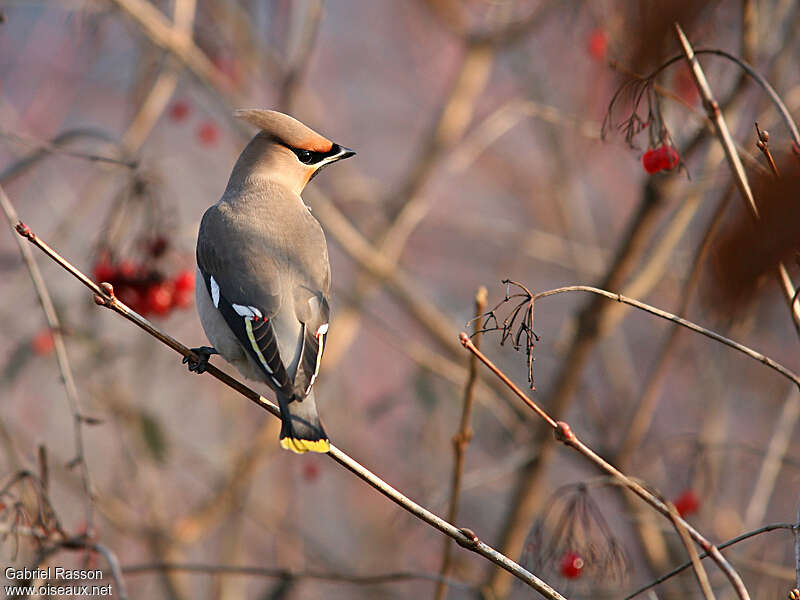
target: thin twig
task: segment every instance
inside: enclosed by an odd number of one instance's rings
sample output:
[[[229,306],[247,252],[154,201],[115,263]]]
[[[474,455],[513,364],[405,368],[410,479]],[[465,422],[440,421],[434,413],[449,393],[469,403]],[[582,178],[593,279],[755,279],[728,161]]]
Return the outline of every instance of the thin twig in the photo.
[[[117,143],[114,137],[100,130],[83,128],[66,130],[49,141],[38,145],[39,147],[0,172],[0,184],[4,184],[21,175],[43,158],[55,153],[63,153],[73,154],[62,147],[76,139],[86,138],[104,141],[112,144]],[[135,166],[132,162],[130,166]]]
[[[794,537],[795,562],[796,584],[796,588],[800,588],[800,503],[799,501],[798,506],[797,522],[793,525],[792,529]]]
[[[776,371],[794,383],[800,388],[800,376],[781,364],[759,352],[688,320],[671,313],[626,296],[591,286],[576,285],[557,288],[535,294],[533,300],[568,292],[586,292],[596,294],[634,307],[659,317],[673,322],[732,348],[742,353]]]
[[[779,473],[783,465],[783,461],[792,441],[793,433],[800,418],[800,392],[794,386],[789,392],[784,401],[780,416],[776,420],[773,432],[769,437],[769,441],[760,470],[753,486],[753,493],[744,513],[743,526],[749,529],[762,521],[776,485]]]
[[[116,593],[115,595],[123,600],[126,600],[127,594],[119,562],[115,554],[107,547],[101,544],[95,544],[87,544],[87,548],[91,549],[103,555],[105,558],[110,568],[112,577],[116,585]]]
[[[26,265],[44,313],[52,338],[58,366],[60,371],[73,421],[73,430],[76,455],[72,462],[79,466],[86,503],[85,511],[86,529],[90,534],[93,530],[92,484],[84,450],[82,430],[84,416],[78,392],[75,383],[61,329],[61,324],[41,272],[28,245],[19,236],[15,236],[20,252]],[[1,185],[0,187],[0,202],[13,234],[19,219],[15,209]]]
[[[707,80],[694,51],[686,36],[678,23],[674,24],[675,29],[692,74],[716,133],[722,146],[734,176],[735,181],[753,216],[757,220],[761,217],[754,198],[745,172],[718,103],[714,98]],[[795,328],[800,336],[800,303],[795,302],[794,295],[796,289],[790,278],[783,262],[779,262],[777,266],[777,273],[778,281],[789,301],[789,308]],[[796,143],[800,143],[800,133],[787,111],[784,115],[785,107],[773,90],[771,96],[778,106],[783,107],[782,113],[791,131]]]
[[[757,148],[763,153],[769,165],[772,172],[775,177],[779,177],[779,171],[769,148],[769,135],[768,131],[760,129],[757,121],[754,123],[758,139],[756,143]]]
[[[468,377],[464,392],[464,400],[458,432],[453,437],[454,460],[451,487],[451,494],[447,518],[448,522],[455,522],[458,512],[462,478],[466,449],[473,435],[471,427],[471,415],[474,393],[474,387],[477,380],[477,359],[474,355],[470,357]],[[445,579],[451,570],[452,546],[450,538],[445,538],[444,542],[442,562],[440,573],[443,579],[438,584],[435,593],[436,600],[443,600],[447,595],[447,588],[448,584]],[[481,285],[475,297],[476,320],[473,327],[473,339],[476,347],[480,348],[479,318],[485,312],[488,294],[487,289]]]
[[[554,420],[505,376],[472,342],[467,334],[462,331],[460,338],[462,345],[468,350],[477,356],[480,361],[507,383],[514,393],[528,405],[552,427],[557,440],[574,449],[607,474],[617,479],[627,488],[668,519],[676,519],[689,533],[694,541],[710,554],[715,562],[729,580],[732,586],[741,600],[749,600],[749,595],[739,575],[714,545],[682,518],[671,513],[669,507],[659,498],[637,481],[627,476],[597,454],[577,437],[566,422]]]
[[[166,108],[177,86],[178,80],[177,60],[169,57],[139,108],[122,138],[122,144],[130,154],[136,154],[149,135]],[[174,28],[178,35],[191,39],[196,14],[197,4],[196,0],[175,0],[173,7],[173,14]]]
[[[714,600],[715,597],[706,572],[699,557],[697,550],[693,543],[688,531],[682,526],[680,516],[673,504],[669,502],[670,516],[674,526],[677,531],[686,550],[690,557],[690,561],[699,583],[701,589],[706,600]]]
[[[26,145],[34,147],[36,151],[46,153],[51,153],[78,158],[94,162],[103,162],[134,169],[138,167],[137,161],[128,160],[78,151],[68,149],[59,144],[38,139],[28,136],[2,129],[0,129],[0,136],[15,140]]]
[[[52,554],[60,549],[66,549],[70,550],[83,549],[90,550],[103,555],[107,562],[116,587],[114,595],[122,600],[127,600],[127,591],[116,554],[105,545],[92,542],[87,535],[83,535],[72,537],[66,536],[63,532],[45,531],[40,528],[14,525],[4,523],[0,525],[0,535],[20,535],[32,538],[49,546],[45,554]]]
[[[717,547],[720,551],[740,542],[766,532],[783,529],[788,530],[793,530],[796,526],[791,523],[775,523],[747,532],[718,545]],[[624,598],[623,600],[629,600],[647,591],[692,566],[691,561],[687,561],[669,572],[635,591]],[[709,556],[709,552],[704,552],[698,556],[702,560]]]
[[[154,571],[162,571],[166,570],[199,573],[211,575],[221,574],[287,579],[312,579],[333,582],[351,583],[357,585],[368,585],[415,580],[426,580],[438,582],[445,582],[449,585],[466,589],[477,589],[474,585],[454,579],[440,576],[434,573],[407,571],[401,571],[370,575],[359,575],[311,570],[300,570],[294,571],[290,569],[247,566],[192,563],[159,562],[123,566],[121,570],[126,575],[139,575]]]
[[[561,595],[546,583],[509,558],[482,541],[469,529],[456,527],[410,499],[332,444],[328,455],[395,503],[428,524],[456,540],[459,545],[477,553],[509,572],[548,599],[563,599]],[[189,348],[160,330],[116,298],[110,284],[99,285],[95,283],[37,236],[25,224],[17,223],[16,231],[28,240],[92,291],[96,303],[110,308],[183,356],[196,361],[200,359]],[[277,405],[213,365],[208,365],[206,372],[252,401],[279,419],[280,411]]]

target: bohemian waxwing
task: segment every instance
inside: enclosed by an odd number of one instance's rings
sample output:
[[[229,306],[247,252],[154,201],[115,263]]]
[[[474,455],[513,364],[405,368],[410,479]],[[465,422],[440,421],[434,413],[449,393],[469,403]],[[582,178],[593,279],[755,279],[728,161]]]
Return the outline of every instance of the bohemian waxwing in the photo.
[[[329,451],[329,442],[319,418],[312,388],[318,373],[328,330],[330,273],[326,241],[321,227],[300,196],[306,184],[322,167],[355,154],[352,150],[335,144],[293,118],[279,112],[263,110],[238,110],[234,114],[261,129],[239,156],[221,200],[204,212],[199,231],[197,246],[196,304],[201,322],[212,347],[194,348],[201,362],[184,360],[192,371],[204,372],[211,354],[220,354],[247,378],[265,382],[275,392],[281,411],[280,446],[298,453]]]

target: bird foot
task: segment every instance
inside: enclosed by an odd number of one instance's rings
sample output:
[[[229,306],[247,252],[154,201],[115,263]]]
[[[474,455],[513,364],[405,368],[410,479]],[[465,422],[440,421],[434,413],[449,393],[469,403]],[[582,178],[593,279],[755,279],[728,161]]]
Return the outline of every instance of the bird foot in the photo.
[[[184,364],[188,364],[189,371],[201,374],[207,370],[210,356],[219,354],[215,348],[207,346],[200,346],[202,347],[191,348],[192,352],[199,357],[199,361],[195,361],[189,357],[184,357],[182,363]]]

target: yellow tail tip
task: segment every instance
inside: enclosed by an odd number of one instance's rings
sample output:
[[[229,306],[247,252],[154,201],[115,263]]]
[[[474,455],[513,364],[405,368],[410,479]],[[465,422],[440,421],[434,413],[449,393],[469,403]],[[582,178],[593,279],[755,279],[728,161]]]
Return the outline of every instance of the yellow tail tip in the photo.
[[[302,454],[306,452],[327,453],[330,449],[330,443],[328,439],[314,440],[307,440],[287,437],[280,439],[280,444],[283,449],[286,449],[298,454]]]

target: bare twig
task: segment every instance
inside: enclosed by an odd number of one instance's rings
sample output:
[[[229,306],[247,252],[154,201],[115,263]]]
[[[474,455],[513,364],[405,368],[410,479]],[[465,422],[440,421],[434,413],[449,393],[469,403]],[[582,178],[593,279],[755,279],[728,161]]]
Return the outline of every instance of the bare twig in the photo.
[[[4,184],[21,175],[43,158],[51,154],[64,152],[70,155],[76,154],[66,150],[62,147],[76,139],[87,138],[113,143],[117,141],[110,135],[100,130],[80,128],[64,131],[48,142],[37,142],[37,149],[31,152],[0,172],[0,184]],[[131,167],[136,166],[132,162]]]
[[[596,294],[634,307],[659,317],[673,322],[732,348],[742,353],[776,371],[791,381],[800,388],[800,376],[776,361],[746,346],[667,311],[662,310],[627,296],[590,286],[577,285],[575,286],[567,286],[546,291],[535,294],[533,298],[535,300],[558,294],[570,292],[586,292]]]
[[[679,24],[675,23],[675,28],[693,76],[704,101],[705,106],[716,133],[720,140],[726,156],[735,175],[735,180],[742,196],[746,199],[753,214],[757,217],[759,213],[756,205],[740,159],[718,103],[713,97],[709,84],[689,42]]]
[[[466,449],[473,435],[470,423],[475,383],[477,379],[477,358],[473,355],[470,359],[468,377],[464,392],[464,400],[458,432],[453,436],[454,459],[453,472],[451,484],[451,494],[447,520],[455,523],[458,512],[462,477]],[[452,545],[449,538],[445,538],[440,575],[444,578],[448,576],[451,568],[452,550]],[[476,318],[485,312],[488,293],[485,287],[481,286],[476,295],[475,302]],[[436,587],[435,598],[441,600],[447,597],[447,583],[443,578]],[[480,343],[479,323],[476,319],[474,326],[474,343],[479,349]]]
[[[775,488],[779,472],[783,465],[783,461],[790,446],[794,430],[800,417],[800,391],[793,387],[786,396],[780,416],[776,420],[762,464],[754,484],[752,496],[744,513],[743,523],[745,528],[752,528],[763,519],[769,502]]]
[[[140,26],[142,30],[154,44],[171,52],[192,73],[199,79],[217,92],[231,105],[239,105],[238,96],[230,91],[230,86],[227,77],[210,61],[202,50],[192,41],[191,37],[170,24],[167,18],[154,6],[146,0],[111,0]]]
[[[799,501],[798,510],[798,514],[796,523],[792,527],[794,538],[795,562],[796,584],[796,588],[800,588],[800,503]]]
[[[720,551],[740,542],[766,532],[777,530],[791,530],[795,529],[795,525],[791,523],[778,523],[765,526],[752,531],[747,532],[718,545],[717,547]],[[626,596],[623,600],[629,600],[647,591],[692,566],[691,561],[687,561],[669,572]],[[698,556],[701,560],[709,556],[709,552],[704,552]]]
[[[703,99],[705,106],[729,163],[736,183],[754,218],[758,221],[760,214],[743,167],[718,104],[714,98],[707,80],[694,51],[679,24],[675,23],[675,29],[698,89]],[[784,264],[779,262],[777,268],[778,281],[788,299],[789,307],[796,330],[800,335],[800,304],[796,300],[794,296],[796,289],[789,276]],[[769,84],[765,84],[772,91],[771,96],[778,106],[791,131],[796,143],[800,143],[800,136],[794,123],[785,107]],[[737,58],[737,63],[742,64]]]
[[[111,571],[112,577],[116,585],[116,595],[123,600],[127,599],[127,594],[118,559],[114,553],[107,547],[101,544],[95,544],[88,544],[86,547],[95,551],[103,555],[107,562]]]
[[[113,594],[123,600],[127,600],[127,591],[116,554],[106,546],[92,542],[88,536],[84,535],[71,537],[59,531],[45,531],[37,527],[18,526],[2,523],[0,527],[0,534],[7,534],[20,535],[32,538],[48,546],[43,554],[50,555],[61,549],[73,550],[80,549],[90,550],[103,555],[111,571],[111,575],[117,588]]]
[[[701,589],[706,600],[714,600],[715,597],[709,581],[708,576],[702,564],[697,551],[688,532],[682,525],[679,513],[672,503],[668,503],[670,513],[670,517],[686,550],[690,557],[690,561],[699,583]]]
[[[330,446],[329,456],[408,512],[452,538],[461,546],[477,553],[506,570],[548,599],[563,599],[561,595],[546,583],[510,559],[482,541],[470,530],[465,528],[459,529],[410,499],[333,445]],[[92,291],[96,303],[107,307],[119,314],[183,356],[198,361],[191,349],[157,328],[117,299],[110,284],[97,285],[37,236],[24,224],[18,223],[16,227],[18,233],[33,244]],[[276,417],[281,415],[277,405],[213,365],[209,365],[206,372],[233,389]]]
[[[122,144],[130,153],[135,154],[145,141],[165,109],[177,86],[178,80],[177,62],[170,57],[159,74],[131,123],[128,127],[122,139]],[[173,9],[174,28],[178,35],[191,40],[197,5],[196,0],[175,0]]]
[[[2,129],[0,129],[0,136],[15,140],[29,146],[33,146],[38,153],[51,153],[83,159],[94,162],[101,162],[108,163],[133,169],[137,168],[138,162],[107,156],[67,149],[63,145],[56,142],[49,142]]]
[[[505,376],[471,341],[466,333],[461,332],[460,339],[465,348],[477,356],[480,361],[507,383],[514,393],[536,412],[553,430],[557,440],[574,449],[607,474],[617,479],[627,488],[668,519],[677,519],[681,526],[685,528],[695,542],[710,554],[715,562],[729,580],[732,586],[741,600],[749,600],[749,595],[739,575],[714,545],[677,514],[672,514],[665,503],[636,480],[631,479],[602,458],[578,438],[566,422],[554,420]]]
[[[332,582],[340,582],[358,585],[372,585],[386,583],[419,580],[426,580],[438,582],[445,582],[449,585],[466,589],[477,589],[474,585],[454,579],[440,576],[434,573],[403,571],[369,575],[359,575],[311,570],[293,570],[281,568],[272,568],[245,566],[191,563],[147,563],[123,566],[121,570],[125,575],[137,575],[166,570],[198,573],[212,575],[216,574],[289,579],[313,579]]]
[[[779,171],[769,148],[769,135],[768,131],[759,128],[758,122],[755,122],[755,127],[757,134],[758,140],[756,143],[757,148],[763,153],[768,163],[773,174],[777,177],[779,176]]]
[[[534,436],[539,448],[536,458],[527,463],[520,471],[501,536],[501,546],[506,554],[515,555],[521,552],[528,525],[543,499],[541,481],[555,455],[553,437],[548,434],[543,423]],[[558,418],[567,412],[571,404],[574,392],[580,381],[580,375],[603,331],[600,327],[606,313],[612,307],[598,298],[593,298],[580,312],[577,318],[577,329],[565,354],[549,395],[550,412]],[[605,274],[601,279],[600,287],[614,289],[621,287],[636,258],[650,241],[652,231],[658,223],[658,217],[663,206],[664,193],[661,185],[651,179],[645,184],[639,205],[622,235],[622,240]],[[494,569],[487,584],[496,596],[503,596],[511,581],[502,571]]]
[[[86,503],[85,514],[87,532],[91,532],[93,528],[92,486],[89,470],[84,451],[82,430],[84,417],[79,396],[70,365],[61,329],[60,322],[43,277],[28,245],[19,236],[14,236],[18,244],[20,252],[27,267],[47,321],[52,338],[57,361],[73,420],[73,430],[76,455],[72,462],[79,466]],[[19,221],[15,208],[0,185],[0,202],[12,232]]]

